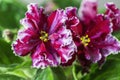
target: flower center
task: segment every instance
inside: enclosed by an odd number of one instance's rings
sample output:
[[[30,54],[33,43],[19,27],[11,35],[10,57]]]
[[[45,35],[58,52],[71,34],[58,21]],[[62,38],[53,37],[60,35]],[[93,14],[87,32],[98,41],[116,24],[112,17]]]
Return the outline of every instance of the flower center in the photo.
[[[89,44],[90,40],[90,39],[87,34],[86,36],[82,36],[80,39],[82,44],[85,46],[87,46]]]
[[[46,31],[41,31],[40,34],[42,36],[39,37],[42,41],[47,42],[48,40],[48,33],[44,32]]]

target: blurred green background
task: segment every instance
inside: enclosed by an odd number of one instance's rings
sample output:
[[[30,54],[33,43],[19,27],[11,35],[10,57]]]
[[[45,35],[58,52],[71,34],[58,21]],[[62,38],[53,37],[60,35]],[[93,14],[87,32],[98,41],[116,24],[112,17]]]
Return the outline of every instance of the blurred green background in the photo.
[[[25,57],[21,57],[23,58],[14,55],[13,51],[11,49],[11,42],[15,40],[17,33],[17,32],[21,27],[20,22],[19,24],[20,19],[24,18],[25,15],[24,15],[27,9],[27,4],[31,2],[36,2],[40,5],[38,6],[42,6],[46,8],[46,12],[50,13],[50,11],[51,11],[58,8],[64,8],[68,6],[73,6],[79,8],[81,0],[41,0],[4,0],[0,0],[0,80],[120,80],[120,54],[116,55],[112,55],[108,57],[107,61],[101,70],[99,69],[98,68],[96,64],[91,67],[91,72],[88,74],[82,75],[81,73],[81,69],[80,65],[75,63],[71,66],[62,68],[61,67],[55,68],[47,68],[43,70],[39,69],[32,68],[31,65],[31,60],[29,57],[29,55]],[[112,34],[115,35],[120,41],[120,31]],[[103,5],[103,3],[101,7],[99,7],[99,12],[104,11]],[[101,1],[100,5],[102,3]],[[119,0],[115,0],[117,1]]]

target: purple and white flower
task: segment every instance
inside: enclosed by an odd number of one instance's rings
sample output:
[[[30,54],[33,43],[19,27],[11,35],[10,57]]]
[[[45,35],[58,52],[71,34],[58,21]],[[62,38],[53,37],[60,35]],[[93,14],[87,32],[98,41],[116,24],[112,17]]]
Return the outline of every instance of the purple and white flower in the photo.
[[[60,9],[58,9],[54,11],[49,15],[44,14],[44,10],[43,8],[39,8],[37,4],[33,4],[33,3],[28,5],[28,10],[26,13],[25,18],[20,21],[20,22],[24,27],[24,29],[19,31],[18,34],[17,39],[12,45],[14,51],[16,55],[21,56],[25,56],[29,54],[31,54],[30,55],[32,59],[33,67],[39,68],[43,68],[42,69],[49,66],[58,66],[58,65],[67,63],[72,57],[76,51],[77,49],[75,48],[77,48],[72,38],[72,34],[70,30],[66,28],[66,22],[68,18],[66,12],[67,14],[66,10]]]
[[[77,56],[82,66],[87,71],[92,63],[97,63],[101,65],[102,65],[105,60],[106,57],[111,54],[115,54],[119,52],[120,50],[120,43],[116,38],[112,36],[112,23],[111,23],[109,18],[105,18],[107,17],[103,14],[98,14],[97,11],[97,0],[83,0],[80,7],[79,12],[79,17],[80,21],[76,23],[78,25],[74,26],[74,29],[76,30],[71,29],[71,27],[68,27],[73,33],[74,40],[76,44],[78,49]],[[118,25],[117,23],[116,25]]]

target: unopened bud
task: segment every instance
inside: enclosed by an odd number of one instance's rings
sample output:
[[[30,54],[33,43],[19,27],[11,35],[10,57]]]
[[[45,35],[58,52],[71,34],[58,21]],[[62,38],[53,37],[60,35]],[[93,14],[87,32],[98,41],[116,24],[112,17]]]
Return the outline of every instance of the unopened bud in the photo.
[[[11,42],[12,41],[14,36],[13,32],[9,29],[5,29],[2,34],[2,36],[7,42]]]

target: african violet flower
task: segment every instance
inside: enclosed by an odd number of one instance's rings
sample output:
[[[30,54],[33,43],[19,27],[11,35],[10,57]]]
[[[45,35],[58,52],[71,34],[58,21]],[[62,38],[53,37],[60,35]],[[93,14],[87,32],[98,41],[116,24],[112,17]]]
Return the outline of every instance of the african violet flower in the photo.
[[[72,34],[70,30],[65,27],[68,26],[64,23],[66,22],[68,18],[66,13],[68,12],[65,10],[59,9],[54,11],[49,15],[45,15],[44,13],[44,9],[37,6],[37,4],[31,4],[29,5],[28,6],[28,10],[26,13],[26,14],[25,18],[20,21],[23,26],[24,26],[24,30],[20,30],[18,33],[17,39],[13,44],[13,49],[16,54],[20,56],[25,56],[30,53],[32,59],[33,67],[42,68],[44,68],[48,66],[57,66],[61,64],[67,63],[72,57],[75,51],[76,51],[76,47],[74,43],[72,38]]]
[[[75,21],[75,25],[73,26],[68,26],[72,31],[74,36],[74,40],[76,44],[78,49],[77,56],[82,66],[85,70],[88,70],[90,66],[91,63],[99,63],[99,65],[102,65],[105,60],[106,57],[112,53],[114,54],[119,52],[117,51],[120,51],[120,43],[116,38],[111,35],[112,29],[111,27],[112,25],[108,17],[107,19],[103,14],[97,14],[97,1],[95,0],[83,0],[83,1],[81,5],[79,13],[80,15],[80,22],[78,18],[74,19],[70,18],[69,22],[67,23],[71,24],[69,23],[73,24]],[[73,15],[71,10],[71,13],[74,17],[74,13]],[[73,21],[70,21],[71,20]]]
[[[117,8],[114,3],[108,3],[107,2],[106,7],[107,8],[105,14],[111,21],[113,25],[114,26],[112,26],[114,31],[120,30],[120,9]]]

